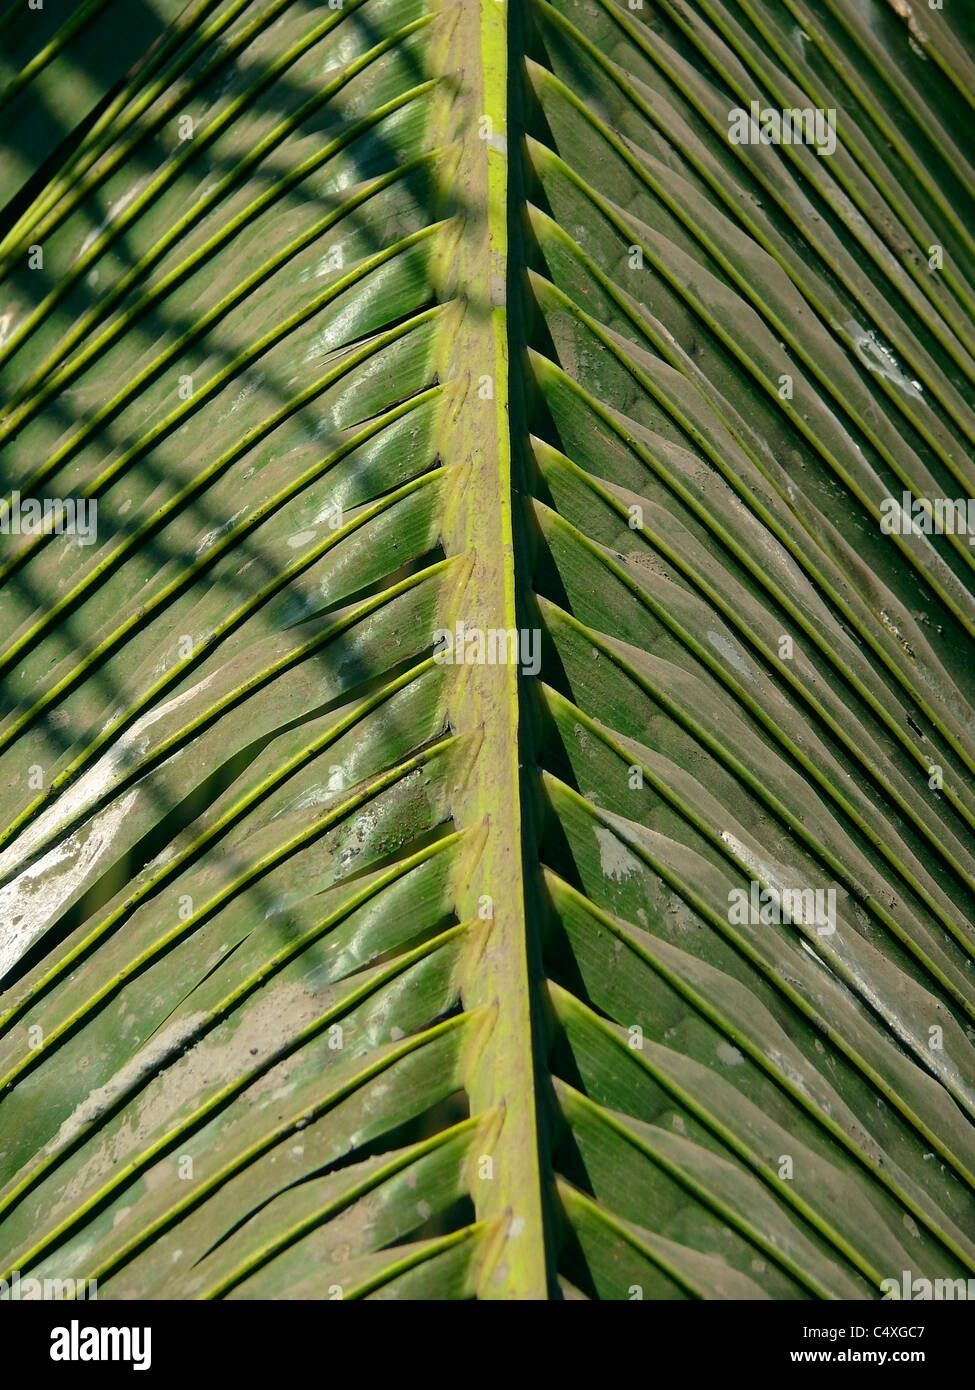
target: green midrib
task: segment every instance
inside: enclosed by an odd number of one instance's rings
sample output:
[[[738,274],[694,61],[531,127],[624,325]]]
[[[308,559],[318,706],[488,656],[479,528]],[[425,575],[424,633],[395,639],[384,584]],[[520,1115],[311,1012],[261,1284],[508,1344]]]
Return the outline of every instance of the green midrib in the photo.
[[[547,1295],[546,1257],[533,1059],[518,752],[519,696],[516,665],[454,665],[449,709],[452,728],[481,740],[470,777],[454,791],[453,810],[457,826],[472,831],[470,854],[462,857],[456,887],[458,912],[474,925],[461,979],[465,1009],[476,1014],[465,1076],[472,1114],[483,1119],[469,1177],[478,1221],[486,1223],[484,1253],[479,1267],[478,1296],[485,1299],[544,1299]],[[435,62],[445,86],[443,121],[447,139],[458,141],[459,161],[449,174],[450,192],[459,209],[457,240],[445,250],[439,289],[444,299],[458,301],[458,321],[444,332],[440,375],[457,392],[445,415],[441,451],[446,462],[460,467],[457,489],[447,503],[443,539],[447,554],[467,557],[448,620],[486,631],[517,629],[509,409],[508,238],[508,7],[493,0],[461,0],[460,5],[443,4],[443,51]]]

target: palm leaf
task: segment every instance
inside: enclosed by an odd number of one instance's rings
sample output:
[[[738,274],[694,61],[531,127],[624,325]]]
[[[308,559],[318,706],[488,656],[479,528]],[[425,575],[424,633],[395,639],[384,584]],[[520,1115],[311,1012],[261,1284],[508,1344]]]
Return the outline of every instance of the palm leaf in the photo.
[[[317,7],[272,0],[93,0],[4,12],[0,342],[5,518],[28,498],[97,502],[97,537],[8,530],[1,549],[0,1276],[97,1279],[101,1298],[878,1298],[885,1279],[975,1274],[973,1032],[973,560],[967,533],[884,532],[884,500],[972,495],[972,167],[962,140],[973,67],[964,15],[897,3],[603,0],[351,0]],[[728,113],[751,105],[836,111],[837,148],[730,142]],[[738,906],[791,889],[836,894],[833,919],[762,921]],[[456,629],[525,634],[521,660],[442,661]]]

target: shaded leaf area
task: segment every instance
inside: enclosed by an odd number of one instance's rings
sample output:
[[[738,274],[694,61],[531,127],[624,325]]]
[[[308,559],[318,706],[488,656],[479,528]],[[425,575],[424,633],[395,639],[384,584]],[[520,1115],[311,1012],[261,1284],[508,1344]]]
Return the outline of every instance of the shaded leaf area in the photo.
[[[184,9],[146,1],[141,65],[108,71],[98,28],[118,7],[93,4],[35,34],[12,10],[0,22],[11,95],[38,123],[10,178],[0,308],[3,495],[97,499],[98,538],[5,536],[0,557],[0,967],[0,1273],[98,1278],[100,1297],[490,1297],[538,1234],[491,1203],[513,1148],[539,1161],[550,1296],[594,1298],[871,1298],[884,1277],[975,1273],[971,950],[973,946],[972,556],[965,536],[883,535],[884,496],[963,497],[971,488],[972,217],[963,129],[970,62],[955,14],[908,21],[887,4],[659,4],[535,0],[511,15],[508,156],[508,334],[519,622],[543,633],[542,670],[520,681],[523,852],[540,1154],[493,1084],[497,1010],[480,986],[499,928],[470,889],[513,809],[497,794],[495,746],[466,703],[470,671],[434,660],[434,634],[470,617],[477,547],[456,542],[473,446],[493,429],[466,348],[497,323],[490,275],[455,283],[485,227],[484,189],[459,176],[480,146],[468,4],[349,0],[343,5],[200,0]],[[728,109],[750,101],[837,109],[837,151],[728,144]],[[730,921],[729,891],[751,885],[834,889],[837,928]]]
[[[4,968],[2,1264],[97,1276],[101,1296],[467,1296],[481,1233],[466,1193],[476,1122],[468,1118],[462,1063],[477,1023],[461,1007],[457,967],[472,926],[457,919],[453,886],[467,843],[451,820],[451,786],[469,775],[473,746],[448,726],[444,671],[431,661],[432,633],[456,583],[458,558],[445,559],[439,533],[457,462],[442,445],[447,395],[438,366],[454,310],[436,288],[438,263],[459,223],[445,199],[452,92],[438,68],[446,24],[419,0],[369,0],[369,4],[196,4],[168,48],[125,87],[125,101],[87,135],[7,243],[10,298],[1,371],[6,402],[4,481],[24,496],[98,499],[98,541],[24,535],[5,544],[0,625],[5,636],[2,747]],[[22,242],[43,244],[43,271],[26,270]]]
[[[526,153],[534,402],[526,525],[536,532],[529,607],[546,633],[546,660],[531,699],[538,769],[531,788],[540,830],[557,1184],[567,1234],[560,1261],[566,1282],[591,1297],[865,1298],[897,1270],[972,1272],[973,1228],[971,554],[965,536],[885,536],[879,525],[885,495],[967,497],[971,490],[970,224],[960,98],[893,26],[887,38],[839,4],[627,6],[540,0],[526,72],[530,106]],[[834,106],[840,144],[832,159],[805,145],[732,145],[727,112],[755,100],[763,107]],[[729,893],[816,887],[836,892],[835,932],[807,922],[749,922],[729,908]],[[928,272],[927,246],[943,244],[951,275]],[[929,786],[931,764],[943,768],[943,789]]]

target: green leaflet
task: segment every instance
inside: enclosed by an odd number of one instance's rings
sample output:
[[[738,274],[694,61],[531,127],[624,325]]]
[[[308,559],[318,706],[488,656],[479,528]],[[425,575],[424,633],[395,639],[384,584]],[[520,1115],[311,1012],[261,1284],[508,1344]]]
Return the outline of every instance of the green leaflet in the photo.
[[[0,12],[0,275],[0,1276],[97,1279],[100,1298],[876,1299],[886,1278],[975,1276],[975,741],[975,562],[967,531],[885,530],[893,498],[966,500],[974,494],[972,166],[959,133],[971,119],[972,36],[958,6],[916,15],[898,3],[569,0],[354,0],[308,7],[274,0],[58,4]],[[837,146],[730,141],[729,112],[833,110]],[[42,534],[31,524],[35,499],[87,506],[92,534]],[[830,904],[827,920],[773,910],[793,889]]]

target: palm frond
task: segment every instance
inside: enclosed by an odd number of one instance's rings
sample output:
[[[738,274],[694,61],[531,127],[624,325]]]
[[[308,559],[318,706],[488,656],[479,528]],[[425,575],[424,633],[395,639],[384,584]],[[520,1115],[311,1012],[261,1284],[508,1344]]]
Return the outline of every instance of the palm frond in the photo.
[[[965,517],[973,485],[973,171],[964,140],[973,65],[964,15],[889,3],[611,0],[352,0],[315,6],[271,0],[93,1],[0,15],[0,107],[12,133],[0,154],[0,365],[3,513],[0,584],[0,1273],[97,1279],[100,1298],[875,1299],[904,1269],[932,1279],[975,1274],[973,568],[965,525],[933,535],[931,516]],[[831,117],[835,144],[729,139],[735,110]],[[32,527],[32,499],[70,501],[73,534]]]

